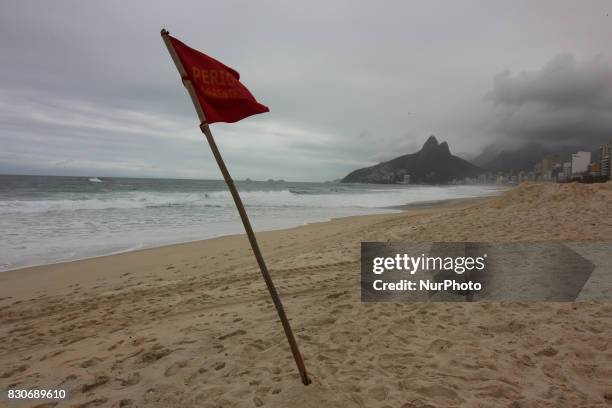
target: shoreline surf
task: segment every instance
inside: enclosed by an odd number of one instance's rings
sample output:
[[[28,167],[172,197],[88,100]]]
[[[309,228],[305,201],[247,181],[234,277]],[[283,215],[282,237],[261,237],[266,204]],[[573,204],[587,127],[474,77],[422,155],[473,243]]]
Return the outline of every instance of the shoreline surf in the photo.
[[[484,196],[426,201],[410,203],[402,206],[379,207],[379,209],[385,211],[356,215],[349,215],[325,219],[284,227],[265,229],[257,229],[255,233],[273,232],[284,231],[315,224],[323,224],[338,220],[365,217],[391,215],[412,210],[439,209],[456,204],[468,203],[472,202],[474,203],[496,196],[492,195],[490,196]],[[197,239],[165,243],[158,245],[147,246],[140,244],[131,247],[110,252],[76,258],[68,258],[50,262],[22,265],[14,268],[0,269],[0,274],[4,274],[10,272],[16,272],[28,269],[51,266],[83,261],[92,260],[118,255],[181,245],[197,243],[227,237],[236,237],[245,235],[244,231],[235,233],[223,234]]]
[[[0,248],[0,272],[31,266],[49,264],[122,252],[135,248],[148,248],[184,242],[188,242],[244,232],[231,197],[221,180],[186,180],[105,178],[102,182],[90,182],[87,178],[0,176],[0,228],[4,233]],[[371,185],[327,183],[255,182],[238,182],[240,191],[255,231],[277,230],[340,217],[397,212],[407,203],[488,195],[498,193],[498,188],[487,186],[433,186]]]

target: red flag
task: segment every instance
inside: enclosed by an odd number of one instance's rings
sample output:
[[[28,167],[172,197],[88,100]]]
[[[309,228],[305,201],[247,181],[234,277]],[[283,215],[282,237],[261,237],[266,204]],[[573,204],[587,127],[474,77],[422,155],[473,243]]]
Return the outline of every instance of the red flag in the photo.
[[[233,69],[214,59],[190,47],[170,35],[169,37],[178,57],[181,61],[186,73],[187,79],[191,81],[196,92],[198,101],[206,117],[207,123],[224,122],[233,123],[252,115],[270,111],[267,106],[258,103],[252,94],[239,80],[239,73]]]

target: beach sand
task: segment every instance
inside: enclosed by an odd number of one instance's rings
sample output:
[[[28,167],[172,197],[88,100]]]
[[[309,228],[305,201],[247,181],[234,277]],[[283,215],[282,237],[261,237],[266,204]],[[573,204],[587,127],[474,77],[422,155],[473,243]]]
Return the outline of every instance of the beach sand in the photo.
[[[407,407],[612,407],[612,302],[540,303],[432,303],[364,304],[360,302],[359,250],[361,241],[594,241],[612,241],[612,183],[595,185],[525,184],[493,198],[456,201],[410,209],[402,213],[346,218],[279,231],[256,234],[289,317],[314,384],[302,386],[283,332],[244,234],[91,259],[0,273],[0,389],[37,387],[66,389],[71,397],[56,407]],[[0,397],[0,406],[35,406],[43,402],[10,403]]]

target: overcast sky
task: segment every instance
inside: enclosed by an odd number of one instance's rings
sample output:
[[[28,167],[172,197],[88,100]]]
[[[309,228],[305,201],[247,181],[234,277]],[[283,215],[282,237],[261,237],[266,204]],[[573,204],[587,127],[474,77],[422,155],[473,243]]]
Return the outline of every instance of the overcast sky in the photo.
[[[189,45],[214,57],[241,72],[241,79],[261,103],[270,107],[270,113],[250,117],[236,124],[212,124],[212,130],[235,178],[303,180],[321,181],[339,178],[354,169],[417,150],[430,134],[449,142],[451,151],[475,155],[491,143],[514,146],[532,140],[547,143],[596,143],[612,136],[612,4],[608,1],[356,1],[163,1],[1,1],[0,8],[0,173],[207,178],[221,177],[198,127],[197,117],[158,32],[163,27]]]

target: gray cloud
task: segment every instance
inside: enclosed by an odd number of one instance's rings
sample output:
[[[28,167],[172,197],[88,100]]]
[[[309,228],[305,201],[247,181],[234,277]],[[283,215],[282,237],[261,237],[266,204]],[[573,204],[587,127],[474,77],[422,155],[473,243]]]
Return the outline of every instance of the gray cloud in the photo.
[[[417,150],[430,134],[449,142],[452,151],[474,153],[493,141],[558,138],[565,140],[591,132],[590,140],[598,139],[608,126],[609,94],[599,92],[608,72],[604,54],[599,65],[588,58],[608,50],[612,31],[608,1],[589,1],[578,8],[569,0],[535,2],[519,0],[502,6],[485,0],[415,2],[327,1],[287,2],[269,0],[208,2],[189,0],[173,2],[112,0],[101,2],[9,0],[0,3],[0,172],[219,178],[218,170],[197,128],[197,119],[158,33],[164,26],[182,40],[239,70],[245,84],[272,111],[232,125],[217,124],[212,129],[235,178],[321,180],[339,178],[353,169]],[[554,62],[541,69],[546,60],[561,51],[572,52],[576,60]],[[491,92],[491,77],[508,67],[527,74],[499,76]],[[544,74],[557,69],[564,75]],[[482,99],[490,90],[492,99]]]
[[[570,54],[560,54],[550,60],[540,70],[523,72],[513,76],[508,70],[495,77],[492,90],[486,97],[495,104],[494,128],[501,134],[520,141],[524,141],[592,147],[612,138],[612,67],[602,55],[580,61]]]

